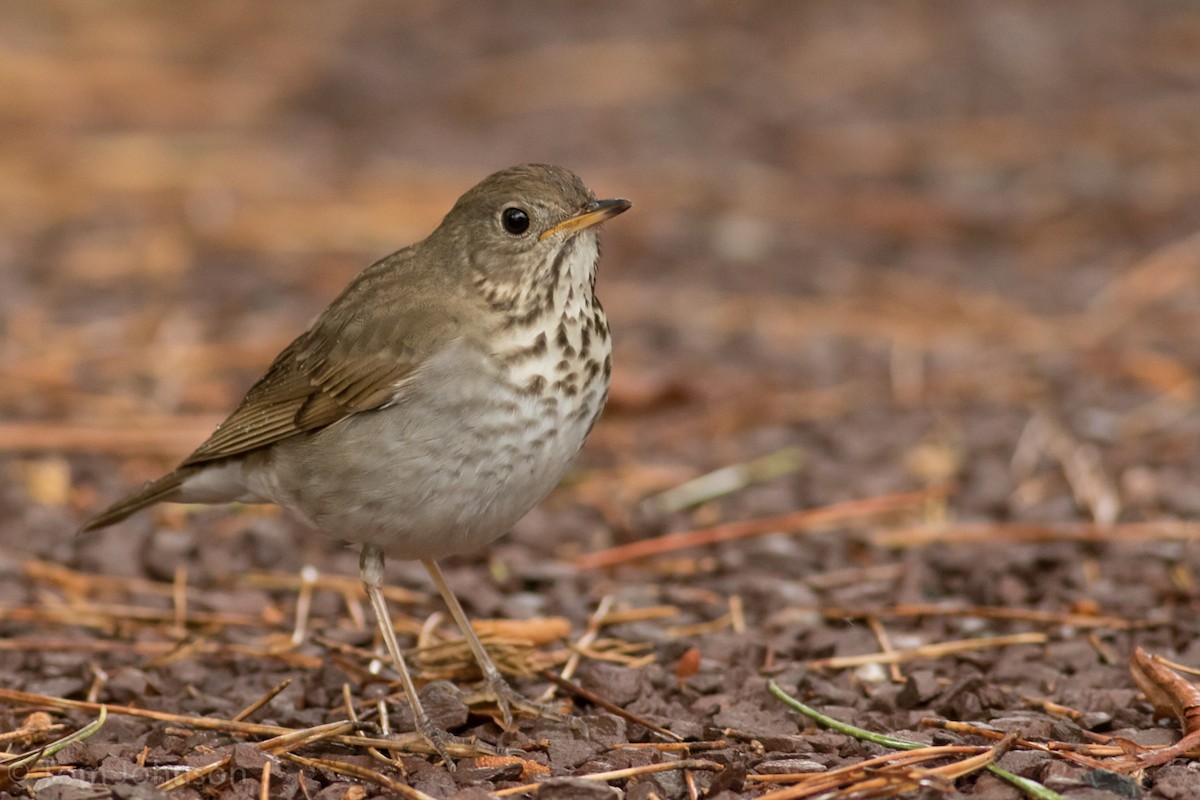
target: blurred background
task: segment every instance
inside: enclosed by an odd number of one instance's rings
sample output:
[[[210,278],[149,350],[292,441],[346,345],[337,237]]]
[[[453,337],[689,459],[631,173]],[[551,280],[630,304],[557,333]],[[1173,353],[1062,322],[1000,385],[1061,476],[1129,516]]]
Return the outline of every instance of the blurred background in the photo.
[[[198,443],[279,350],[366,264],[427,234],[462,191],[490,172],[520,161],[554,161],[578,172],[599,195],[631,197],[636,209],[606,229],[600,286],[618,343],[612,408],[587,451],[570,496],[590,509],[571,547],[587,547],[641,533],[627,511],[635,499],[706,470],[795,447],[804,465],[789,476],[706,512],[709,518],[787,510],[954,479],[956,514],[973,519],[1118,519],[1200,511],[1196,481],[1200,178],[1200,7],[1172,1],[1059,4],[984,1],[659,3],[355,2],[332,4],[166,4],[145,2],[5,4],[0,24],[0,451],[10,478],[0,490],[2,540],[74,559],[66,532],[86,513],[173,463]]]

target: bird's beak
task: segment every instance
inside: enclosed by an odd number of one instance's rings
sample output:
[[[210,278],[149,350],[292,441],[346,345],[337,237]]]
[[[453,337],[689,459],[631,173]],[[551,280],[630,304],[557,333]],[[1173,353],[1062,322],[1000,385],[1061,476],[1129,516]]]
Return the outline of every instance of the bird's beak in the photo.
[[[632,206],[631,201],[624,199],[607,199],[593,202],[581,213],[568,218],[548,229],[539,236],[539,241],[561,232],[573,233],[603,222],[624,212]]]

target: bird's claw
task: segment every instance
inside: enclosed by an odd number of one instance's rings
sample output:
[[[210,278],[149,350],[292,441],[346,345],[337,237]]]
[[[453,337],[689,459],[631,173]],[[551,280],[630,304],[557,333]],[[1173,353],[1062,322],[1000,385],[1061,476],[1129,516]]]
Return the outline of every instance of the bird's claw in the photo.
[[[499,674],[491,678],[485,679],[483,693],[494,701],[501,715],[502,727],[507,731],[513,728],[514,710],[522,716],[535,719],[547,719],[558,722],[574,723],[574,719],[564,714],[558,707],[533,701],[516,692]]]

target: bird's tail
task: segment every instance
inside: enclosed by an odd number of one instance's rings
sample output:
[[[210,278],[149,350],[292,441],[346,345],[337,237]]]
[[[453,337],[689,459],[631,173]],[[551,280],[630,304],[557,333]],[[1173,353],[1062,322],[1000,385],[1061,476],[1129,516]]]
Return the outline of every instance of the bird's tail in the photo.
[[[177,469],[158,479],[148,483],[135,493],[119,501],[88,520],[80,529],[81,533],[106,527],[122,520],[142,509],[159,502],[172,500],[178,495],[182,482],[189,472]]]

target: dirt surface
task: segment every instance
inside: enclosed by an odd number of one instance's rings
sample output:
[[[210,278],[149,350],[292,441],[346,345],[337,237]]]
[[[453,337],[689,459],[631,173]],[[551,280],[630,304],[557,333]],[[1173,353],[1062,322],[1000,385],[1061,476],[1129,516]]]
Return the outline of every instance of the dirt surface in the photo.
[[[1179,752],[1141,749],[1176,742],[1192,696],[1158,672],[1139,688],[1126,663],[1136,649],[1199,667],[1200,458],[1200,6],[1169,2],[1050,4],[1012,2],[459,4],[417,3],[266,4],[26,3],[0,9],[0,748],[29,754],[108,713],[101,729],[34,763],[0,767],[4,796],[364,798],[406,791],[471,800],[550,777],[538,797],[754,797],[881,755],[888,749],[814,724],[769,692],[767,682],[837,720],[926,744],[990,747],[1007,731],[999,764],[1069,798],[1200,798],[1200,767]],[[473,688],[469,660],[419,564],[391,564],[392,606],[404,645],[417,648],[425,702],[441,725],[517,756],[457,756],[458,769],[336,736],[385,737],[410,725],[356,586],[357,555],[271,509],[165,507],[82,539],[72,533],[86,515],[170,466],[199,443],[276,353],[362,266],[428,232],[461,192],[491,170],[533,159],[572,167],[602,196],[629,196],[636,208],[606,228],[600,288],[616,338],[612,402],[565,485],[488,552],[445,564],[471,617],[517,621],[490,636],[524,695],[541,697],[574,650],[573,681],[631,716],[561,688],[556,695],[575,722],[523,719],[505,736]],[[848,798],[877,780],[875,796],[1017,798],[1021,791],[978,767],[938,774],[980,751],[944,751],[939,760],[852,776],[826,788]],[[271,737],[353,718],[358,722],[289,746]],[[607,549],[692,531],[649,552]],[[283,681],[291,682],[241,723],[232,720]],[[571,778],[645,766],[621,777],[581,783]],[[706,485],[686,482],[735,464]]]

